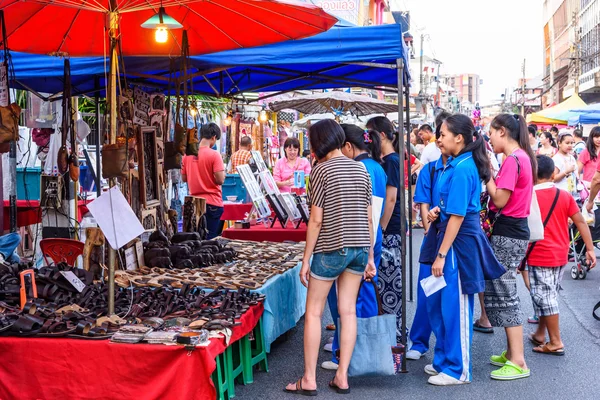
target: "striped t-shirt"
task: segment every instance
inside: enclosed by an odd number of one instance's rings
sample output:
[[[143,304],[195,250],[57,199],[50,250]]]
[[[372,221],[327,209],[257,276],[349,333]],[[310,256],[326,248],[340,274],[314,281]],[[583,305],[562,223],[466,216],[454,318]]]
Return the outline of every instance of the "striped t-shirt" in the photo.
[[[363,164],[342,156],[333,158],[317,165],[311,172],[308,196],[311,204],[323,209],[323,220],[321,229],[314,252],[329,252],[339,250],[345,247],[370,247],[370,240],[368,224],[368,208],[371,204],[372,190],[370,178]]]

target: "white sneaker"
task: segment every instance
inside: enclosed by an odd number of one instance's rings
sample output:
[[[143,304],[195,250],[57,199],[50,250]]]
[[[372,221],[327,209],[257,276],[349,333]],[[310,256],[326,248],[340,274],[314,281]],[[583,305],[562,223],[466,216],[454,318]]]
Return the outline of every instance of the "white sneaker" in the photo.
[[[326,343],[328,344],[332,344],[334,339],[333,335],[332,337],[328,338]]]
[[[432,364],[427,364],[424,368],[424,372],[429,375],[434,376],[438,375],[438,373],[434,368]]]
[[[428,379],[428,383],[433,385],[440,386],[461,385],[471,383],[468,381],[461,381],[450,376],[444,373],[440,373],[436,376],[432,376]]]
[[[325,345],[323,349],[328,352],[332,352],[332,343],[329,343],[325,344]]]
[[[406,358],[410,360],[418,360],[420,359],[422,355],[419,351],[413,350],[409,350],[406,354]]]
[[[321,364],[321,366],[322,368],[328,370],[337,370],[339,365],[331,361],[326,361]]]

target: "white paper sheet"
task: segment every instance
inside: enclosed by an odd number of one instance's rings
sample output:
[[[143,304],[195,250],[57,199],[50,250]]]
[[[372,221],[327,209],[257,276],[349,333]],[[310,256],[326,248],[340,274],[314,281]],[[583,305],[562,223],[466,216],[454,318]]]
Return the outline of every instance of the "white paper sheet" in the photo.
[[[118,249],[143,233],[144,229],[142,225],[119,189],[116,186],[111,189],[92,202],[88,204],[88,208],[94,217],[109,243],[113,249]]]
[[[420,281],[422,287],[426,296],[429,297],[429,296],[446,287],[446,282],[443,275],[439,277],[434,277],[436,276],[432,275]]]
[[[374,238],[376,239],[380,221],[383,205],[384,199],[380,197],[376,196],[372,196],[372,206],[371,204],[372,210],[373,232]]]

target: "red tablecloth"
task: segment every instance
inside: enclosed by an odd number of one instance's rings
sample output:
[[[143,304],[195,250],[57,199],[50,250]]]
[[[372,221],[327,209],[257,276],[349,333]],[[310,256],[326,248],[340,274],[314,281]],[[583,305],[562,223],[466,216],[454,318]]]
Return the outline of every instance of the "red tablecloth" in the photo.
[[[17,200],[17,227],[23,227],[41,222],[42,213],[40,212],[39,201],[35,200]],[[8,200],[3,201],[3,230],[10,230],[10,205]]]
[[[222,235],[224,238],[241,240],[281,242],[288,241],[300,242],[306,240],[306,235],[307,227],[303,222],[298,229],[294,229],[289,223],[287,228],[282,228],[278,221],[277,221],[272,229],[261,224],[249,227],[251,229],[240,229],[230,228],[223,231]]]
[[[226,221],[234,221],[241,220],[245,219],[245,214],[250,212],[252,207],[252,203],[239,203],[235,204],[224,204],[224,211],[222,217],[221,215],[221,220]]]
[[[226,349],[224,339],[213,339],[208,347],[200,347],[190,353],[180,346],[137,344],[115,344],[105,340],[95,340],[2,337],[0,341],[0,353],[2,357],[0,364],[0,399],[7,399],[127,399],[215,399],[216,393],[210,377],[216,366],[215,358]],[[248,334],[256,325],[263,312],[263,304],[252,307],[242,318],[242,325],[234,328],[231,343]]]

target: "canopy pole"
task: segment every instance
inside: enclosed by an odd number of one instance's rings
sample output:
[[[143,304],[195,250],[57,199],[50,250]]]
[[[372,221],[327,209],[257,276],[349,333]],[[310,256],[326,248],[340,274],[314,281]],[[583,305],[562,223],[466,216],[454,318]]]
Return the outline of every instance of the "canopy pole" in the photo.
[[[401,215],[405,208],[406,203],[405,192],[405,181],[403,178],[405,175],[403,158],[404,160],[405,144],[403,138],[403,127],[404,123],[403,116],[403,82],[404,60],[400,58],[396,60],[397,66],[397,84],[398,106],[398,140],[400,160],[399,166],[401,190],[399,190]],[[401,319],[402,339],[402,344],[406,353],[407,338],[406,337],[406,234],[407,230],[406,221],[406,216],[401,217],[401,260],[402,288],[402,315]],[[401,372],[407,372],[406,363],[406,357],[404,356],[401,363]]]
[[[408,174],[410,175],[408,189],[408,200],[407,198],[408,206],[409,221],[408,228],[409,233],[408,240],[408,256],[409,278],[409,301],[414,302],[413,273],[413,222],[412,213],[413,215],[412,206],[412,177],[410,173],[412,170],[413,163],[411,162],[410,151],[411,147],[410,138],[410,120],[408,114],[409,111],[407,106],[406,129],[407,134],[406,137],[406,143],[408,163],[409,169]],[[408,98],[405,104],[410,104]],[[407,95],[409,91],[405,91]],[[399,125],[399,129],[401,129],[401,125]]]
[[[109,19],[110,27],[109,31],[111,52],[110,57],[110,108],[109,112],[110,118],[110,127],[109,144],[116,144],[117,122],[117,100],[116,95],[117,75],[116,77],[118,58],[117,52],[118,30],[118,13],[112,10],[109,14]],[[108,288],[108,314],[113,315],[115,311],[115,284],[114,280],[115,276],[116,250],[111,247],[109,249],[109,265]],[[112,178],[108,181],[111,188],[116,185],[116,179]],[[113,10],[117,8],[115,6]]]
[[[96,166],[95,181],[97,197],[100,197],[101,193],[100,176],[101,167],[100,152],[100,147],[102,140],[101,128],[100,117],[100,96],[99,92],[100,88],[100,78],[95,76],[95,105],[96,127],[96,131],[97,143],[95,151],[96,162]]]

